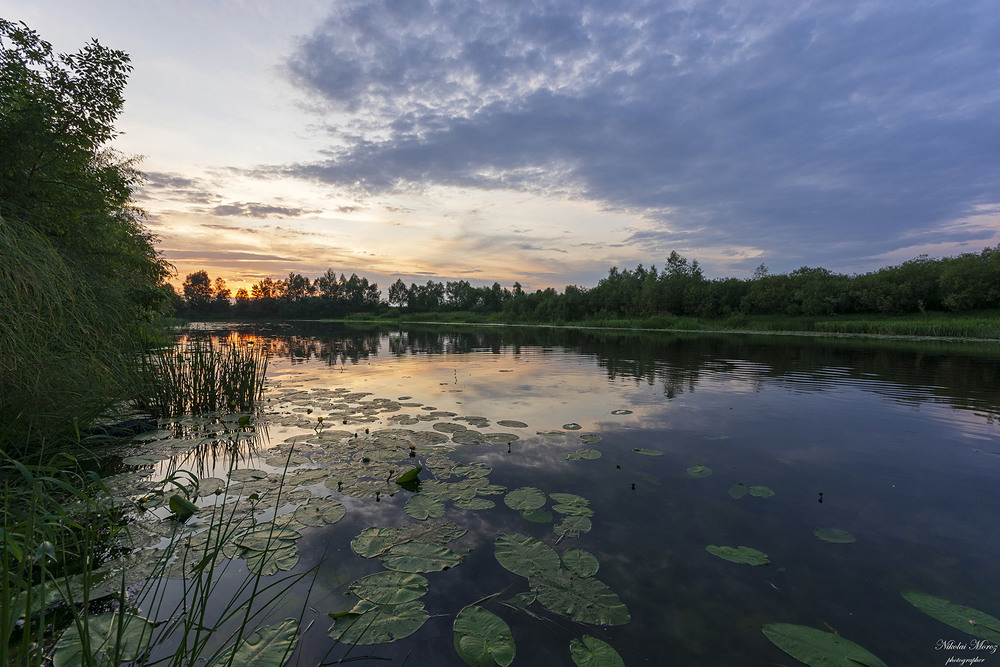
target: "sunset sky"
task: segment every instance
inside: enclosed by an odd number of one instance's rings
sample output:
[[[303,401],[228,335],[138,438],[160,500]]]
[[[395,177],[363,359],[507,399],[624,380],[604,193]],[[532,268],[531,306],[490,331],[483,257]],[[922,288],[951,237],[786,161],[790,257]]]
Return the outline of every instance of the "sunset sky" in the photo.
[[[130,54],[133,66],[116,149],[140,156],[149,181],[137,195],[164,255],[183,276],[200,268],[244,288],[266,276],[355,272],[379,283],[466,279],[475,284],[519,281],[528,289],[595,284],[611,266],[662,265],[672,249],[701,263],[709,277],[750,275],[760,263],[781,274],[807,264],[850,274],[901,262],[925,252],[935,258],[1000,244],[1000,4],[993,0],[777,1],[573,0],[355,0],[275,2],[184,0],[0,0],[0,17],[29,24],[61,52],[75,52],[92,38]]]

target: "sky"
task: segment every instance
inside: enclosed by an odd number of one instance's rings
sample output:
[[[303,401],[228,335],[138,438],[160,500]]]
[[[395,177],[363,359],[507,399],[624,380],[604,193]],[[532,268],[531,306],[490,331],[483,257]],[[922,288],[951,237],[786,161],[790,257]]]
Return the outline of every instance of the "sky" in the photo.
[[[33,3],[0,0],[0,17],[27,23],[62,53],[74,52],[92,39],[130,54],[133,66],[115,149],[139,156],[148,181],[136,194],[164,257],[178,269],[176,284],[200,268],[235,288],[290,274],[356,273],[379,283],[467,280],[476,285],[519,281],[527,290],[595,285],[610,267],[661,266],[672,250],[700,262],[708,277],[747,277],[762,263],[776,274],[811,265],[853,275],[921,256],[950,256],[1000,244],[1000,4],[994,1],[668,0],[297,0],[293,3],[244,0],[44,0]]]

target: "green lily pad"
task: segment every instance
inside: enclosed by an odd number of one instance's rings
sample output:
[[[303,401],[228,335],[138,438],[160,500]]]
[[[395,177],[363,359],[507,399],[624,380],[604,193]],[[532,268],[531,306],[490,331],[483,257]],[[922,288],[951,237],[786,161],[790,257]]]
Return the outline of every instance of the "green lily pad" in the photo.
[[[522,487],[509,492],[504,498],[505,504],[510,508],[521,511],[528,511],[542,508],[545,504],[546,500],[545,495],[541,490],[533,487]]]
[[[564,493],[553,493],[549,495],[556,503],[564,505],[575,505],[584,506],[589,505],[589,500],[583,497],[574,494]]]
[[[461,556],[457,551],[441,545],[422,542],[408,542],[391,546],[387,551],[380,555],[381,560],[387,569],[404,572],[430,572],[448,569],[457,565],[461,562]]]
[[[553,511],[566,515],[591,517],[594,514],[593,510],[586,506],[574,504],[557,504],[552,507]]]
[[[423,467],[417,466],[418,467],[411,468],[402,474],[395,480],[396,484],[403,485],[416,481]]]
[[[562,555],[562,559],[563,563],[571,573],[581,577],[587,577],[595,575],[599,569],[599,560],[592,554],[584,550],[575,548],[568,548]]]
[[[293,618],[288,618],[278,624],[262,627],[243,638],[239,644],[225,649],[210,663],[209,667],[222,667],[230,664],[251,667],[271,667],[284,665],[294,650],[298,637],[298,621]]]
[[[367,558],[378,556],[386,551],[397,542],[398,537],[397,532],[394,528],[388,527],[371,527],[365,529],[358,537],[351,541],[352,550],[360,556]]]
[[[538,602],[555,613],[566,616],[576,621],[598,625],[621,625],[630,622],[630,615],[625,605],[615,593],[604,583],[592,577],[578,577],[564,570],[542,572],[529,580],[530,587],[536,594]]]
[[[710,476],[713,471],[708,466],[700,465],[696,465],[688,468],[686,472],[689,475],[693,477],[698,477],[698,478]]]
[[[749,495],[759,498],[768,498],[774,496],[775,492],[771,489],[765,486],[757,485],[749,487]]]
[[[955,604],[947,600],[918,592],[908,592],[901,594],[908,602],[926,614],[952,627],[977,637],[1000,645],[1000,620],[976,609]]]
[[[169,458],[167,455],[153,454],[144,454],[122,458],[121,464],[139,466],[150,465]]]
[[[405,572],[391,571],[385,571],[366,576],[352,583],[349,590],[359,597],[375,604],[386,605],[395,605],[417,599],[426,593],[428,588],[427,579],[418,574]]]
[[[581,430],[582,426],[577,423],[567,423],[562,426],[562,429],[567,430]]]
[[[818,528],[814,530],[814,534],[821,540],[832,543],[842,543],[840,544],[852,543],[856,541],[856,537],[846,530],[833,528]]]
[[[733,547],[729,546],[708,545],[705,549],[716,556],[735,563],[754,565],[764,565],[770,562],[766,554],[758,550],[744,546]]]
[[[600,435],[592,434],[585,434],[578,436],[578,439],[585,444],[590,445],[598,443],[604,439]]]
[[[436,518],[443,516],[445,509],[444,503],[439,498],[422,493],[418,493],[410,497],[404,507],[404,511],[413,518],[419,520],[424,520],[431,517]]]
[[[662,456],[663,452],[658,451],[644,448],[634,448],[633,451],[638,454],[648,456]]]
[[[625,667],[625,663],[619,655],[608,643],[588,635],[581,640],[575,638],[571,640],[570,647],[571,656],[575,665],[579,667]]]
[[[344,505],[332,497],[311,498],[306,504],[297,508],[293,513],[294,519],[306,526],[322,526],[335,523],[341,520],[346,515],[346,509]]]
[[[495,502],[482,498],[463,499],[455,500],[455,506],[467,510],[485,510],[495,507]]]
[[[255,469],[237,469],[231,471],[229,475],[230,480],[236,482],[250,482],[268,478],[268,473],[264,471]]]
[[[552,513],[543,509],[535,509],[533,510],[525,510],[520,513],[523,518],[534,523],[550,523],[553,519]]]
[[[626,409],[616,409],[618,410],[614,410],[610,413],[613,415],[619,416],[624,415],[633,414],[633,411]]]
[[[781,623],[770,623],[763,626],[762,631],[767,638],[786,653],[808,665],[816,667],[830,665],[857,665],[867,667],[886,667],[885,663],[876,656],[860,646],[833,633],[805,626]]]
[[[510,428],[525,428],[529,425],[521,421],[513,420],[499,420],[495,423],[500,426]]]
[[[560,566],[560,558],[558,554],[553,548],[537,539],[516,532],[506,532],[498,536],[495,543],[495,556],[500,565],[509,571],[524,577],[529,578],[543,572],[558,570]]]
[[[469,665],[476,667],[491,667],[495,664],[507,667],[513,662],[516,652],[516,646],[509,627],[501,618],[478,606],[467,606],[459,613],[454,622],[454,646],[460,657]]]
[[[460,433],[468,430],[468,427],[464,425],[451,422],[442,422],[433,424],[432,428],[437,431],[444,433]]]
[[[602,455],[600,451],[587,448],[582,448],[572,452],[565,452],[562,457],[567,460],[595,460],[601,458]]]
[[[429,616],[421,602],[414,600],[397,605],[377,605],[365,600],[360,600],[350,612],[335,615],[335,622],[328,632],[333,639],[341,642],[359,645],[368,645],[392,642],[406,637],[414,633],[425,623]]]
[[[555,534],[561,537],[578,537],[579,535],[590,531],[592,527],[592,522],[588,517],[580,516],[566,516],[562,521],[554,526],[554,530]]]
[[[730,487],[727,492],[731,497],[735,499],[739,499],[748,493],[749,489],[745,484],[741,483],[737,483]]]
[[[87,618],[88,655],[85,655],[84,644],[77,624],[73,623],[59,638],[53,658],[53,667],[73,667],[85,665],[92,665],[102,667],[113,667],[124,661],[133,661],[145,652],[151,639],[154,625],[144,618],[129,614],[122,615],[116,611]]]

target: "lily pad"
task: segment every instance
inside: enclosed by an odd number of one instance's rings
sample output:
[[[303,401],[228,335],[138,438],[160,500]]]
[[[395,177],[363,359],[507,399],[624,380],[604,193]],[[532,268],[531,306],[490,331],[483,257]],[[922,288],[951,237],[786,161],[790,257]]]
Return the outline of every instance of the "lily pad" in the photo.
[[[580,516],[567,516],[559,523],[554,526],[554,532],[561,537],[578,537],[579,535],[590,531],[592,527],[592,522],[588,517]]]
[[[754,565],[764,565],[770,562],[766,554],[758,550],[744,546],[733,547],[729,546],[708,545],[705,549],[716,556],[735,563]]]
[[[594,513],[593,510],[586,505],[570,504],[557,504],[552,507],[553,511],[566,515],[591,517]]]
[[[633,411],[626,409],[616,409],[618,410],[614,410],[610,413],[613,415],[619,416],[624,415],[633,414]]]
[[[578,667],[625,667],[625,663],[616,651],[608,643],[586,634],[581,640],[574,638],[570,644],[570,651],[574,664]]]
[[[856,541],[856,537],[846,530],[834,528],[818,528],[814,530],[814,534],[821,540],[832,543],[842,543],[840,544],[852,543]]]
[[[528,511],[542,508],[546,502],[545,494],[539,489],[532,487],[522,487],[509,492],[504,498],[504,501],[507,506],[513,509],[521,511]]]
[[[364,577],[352,583],[349,589],[358,597],[376,604],[387,605],[395,605],[417,599],[426,593],[428,588],[427,579],[418,574],[405,572],[391,571],[383,571]]]
[[[485,510],[495,507],[495,502],[482,498],[472,498],[470,499],[460,499],[455,501],[455,506],[467,510]]]
[[[564,493],[553,493],[549,495],[556,503],[564,505],[577,505],[584,506],[589,505],[589,500],[576,494]]]
[[[614,592],[604,583],[592,577],[578,577],[564,570],[556,570],[542,573],[530,579],[530,587],[536,594],[538,602],[553,612],[566,616],[576,621],[598,625],[623,625],[631,620],[626,606]]]
[[[749,495],[759,498],[768,498],[774,496],[775,492],[771,489],[765,486],[757,485],[749,487]]]
[[[789,655],[811,666],[842,665],[858,665],[868,667],[887,667],[883,661],[862,647],[833,633],[806,626],[782,623],[770,623],[763,626],[762,631],[769,640]]]
[[[713,471],[708,466],[700,465],[696,465],[688,468],[686,472],[690,476],[699,478],[704,477],[710,476]]]
[[[395,545],[379,556],[381,560],[387,569],[404,572],[430,572],[448,569],[457,565],[461,562],[461,556],[457,551],[441,545],[422,542],[408,542]]]
[[[595,575],[599,569],[599,561],[594,555],[587,551],[575,548],[568,548],[562,555],[562,561],[569,571],[578,576],[583,577],[587,577]]]
[[[908,602],[926,614],[952,627],[977,637],[1000,645],[1000,620],[976,609],[955,604],[947,600],[918,592],[908,592],[901,594]]]
[[[564,452],[563,457],[567,460],[595,460],[601,458],[602,455],[600,451],[587,448],[582,448],[572,452]]]
[[[294,519],[306,526],[321,526],[335,523],[341,520],[346,514],[346,507],[336,499],[329,497],[311,499],[304,505],[297,508],[293,513]]]
[[[603,438],[599,435],[595,434],[584,434],[578,436],[578,439],[585,444],[589,445],[594,444],[601,442]]]
[[[536,523],[550,523],[553,519],[552,513],[543,509],[536,509],[532,510],[521,511],[521,516],[527,520]]]
[[[663,452],[658,451],[644,448],[634,448],[633,451],[638,454],[648,456],[662,456]]]
[[[730,487],[727,492],[731,497],[735,499],[739,499],[748,493],[749,489],[745,484],[741,483],[737,483]]]
[[[445,509],[444,503],[439,498],[421,493],[412,496],[406,503],[404,507],[404,511],[413,518],[419,520],[424,520],[428,518],[438,518],[444,515]]]
[[[567,423],[562,426],[562,429],[569,430],[581,430],[582,426],[577,423]]]
[[[369,558],[377,556],[385,552],[392,546],[397,543],[398,537],[397,531],[391,527],[371,527],[366,529],[357,537],[351,541],[351,547],[354,552],[365,558]]]
[[[506,532],[497,537],[495,544],[495,556],[500,565],[509,571],[524,577],[529,578],[540,573],[558,570],[560,566],[560,558],[558,554],[553,548],[537,539],[516,532]]]
[[[508,428],[525,428],[529,425],[521,421],[513,420],[498,420],[496,425]]]
[[[116,611],[90,617],[87,621],[88,655],[85,655],[84,643],[76,623],[71,624],[58,640],[56,650],[53,656],[53,667],[75,667],[79,665],[93,665],[101,667],[110,667],[118,665],[122,661],[131,661],[137,659],[146,649],[152,637],[153,624],[146,619],[135,615],[127,614],[122,615]],[[119,623],[122,629],[119,634]]]
[[[476,667],[491,667],[495,664],[507,667],[513,662],[516,652],[516,646],[509,627],[501,618],[478,606],[467,606],[459,613],[454,622],[454,646],[460,657],[469,665]]]
[[[360,600],[350,612],[333,615],[336,621],[329,631],[329,635],[335,640],[346,643],[361,645],[388,643],[404,638],[414,633],[425,623],[429,616],[421,602],[414,600],[397,605],[377,605],[366,600]]]
[[[249,667],[270,667],[284,665],[294,650],[298,637],[298,621],[289,617],[280,623],[260,628],[243,638],[239,644],[225,649],[210,663],[209,667],[220,667],[230,665],[237,665]]]

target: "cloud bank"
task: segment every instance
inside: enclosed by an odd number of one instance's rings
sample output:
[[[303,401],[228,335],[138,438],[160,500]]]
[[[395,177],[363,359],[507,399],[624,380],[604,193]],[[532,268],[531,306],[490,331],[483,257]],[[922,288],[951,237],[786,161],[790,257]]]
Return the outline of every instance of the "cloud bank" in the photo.
[[[1000,61],[1000,9],[990,2],[768,2],[580,1],[352,0],[337,3],[329,17],[301,42],[286,64],[288,76],[322,103],[330,142],[323,159],[281,167],[286,173],[373,195],[434,186],[523,191],[546,196],[568,196],[636,214],[643,222],[625,234],[625,241],[656,257],[676,248],[757,248],[767,256],[837,268],[920,244],[967,244],[976,251],[990,242],[996,229],[953,223],[997,202],[1000,96],[996,63]]]

